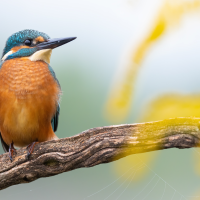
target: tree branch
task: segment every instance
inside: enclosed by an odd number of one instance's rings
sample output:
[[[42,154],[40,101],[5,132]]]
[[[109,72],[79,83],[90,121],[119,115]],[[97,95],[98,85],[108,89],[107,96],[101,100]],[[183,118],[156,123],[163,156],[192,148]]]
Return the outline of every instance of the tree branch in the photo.
[[[91,167],[103,163],[107,163],[119,159],[128,155],[170,148],[188,148],[200,146],[200,118],[177,118],[161,121],[136,124],[110,126],[90,129],[72,137],[40,143],[36,145],[33,153],[28,160],[26,148],[19,149],[15,155],[13,162],[11,162],[7,153],[0,155],[0,189],[4,189],[12,185],[31,182],[41,177],[46,177],[69,171],[83,167]]]

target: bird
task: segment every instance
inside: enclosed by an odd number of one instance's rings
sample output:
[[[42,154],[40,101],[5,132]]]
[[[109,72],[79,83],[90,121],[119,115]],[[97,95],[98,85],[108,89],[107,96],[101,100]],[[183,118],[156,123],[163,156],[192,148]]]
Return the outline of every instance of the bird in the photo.
[[[60,107],[61,87],[53,69],[49,64],[51,55],[53,49],[72,41],[77,37],[58,38],[52,39],[45,33],[30,29],[25,29],[11,35],[7,40],[3,52],[0,65],[0,138],[4,151],[9,153],[10,160],[13,161],[13,156],[16,151],[15,147],[23,148],[27,146],[27,156],[29,158],[33,151],[35,146],[38,142],[42,142],[50,140],[57,140],[58,138],[55,133],[58,127],[58,122],[60,111]]]

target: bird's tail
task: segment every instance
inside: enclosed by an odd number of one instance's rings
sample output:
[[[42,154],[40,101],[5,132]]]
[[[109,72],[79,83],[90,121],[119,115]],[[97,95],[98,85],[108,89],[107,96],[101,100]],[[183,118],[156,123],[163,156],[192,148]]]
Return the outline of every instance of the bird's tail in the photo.
[[[5,142],[2,137],[1,132],[0,133],[0,138],[2,146],[4,151],[7,152],[9,151],[9,147]]]

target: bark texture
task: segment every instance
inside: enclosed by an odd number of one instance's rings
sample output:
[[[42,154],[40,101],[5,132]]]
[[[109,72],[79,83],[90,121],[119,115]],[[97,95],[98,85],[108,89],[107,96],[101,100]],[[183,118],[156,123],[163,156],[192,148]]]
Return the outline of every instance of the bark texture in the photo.
[[[28,160],[27,156],[27,152],[26,148],[19,149],[13,158],[13,162],[11,162],[7,153],[0,155],[0,189],[4,189],[12,185],[31,182],[41,177],[46,177],[83,167],[91,167],[103,163],[107,163],[119,159],[128,155],[170,148],[183,148],[200,147],[200,118],[177,118],[162,121],[134,124],[115,125],[115,126],[102,127],[90,129],[72,137],[40,143],[36,145],[33,153]]]

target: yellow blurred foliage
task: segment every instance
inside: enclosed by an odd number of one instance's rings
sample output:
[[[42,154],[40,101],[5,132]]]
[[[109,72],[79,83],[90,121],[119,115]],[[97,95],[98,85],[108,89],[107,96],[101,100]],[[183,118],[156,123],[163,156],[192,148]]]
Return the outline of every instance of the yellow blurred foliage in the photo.
[[[107,119],[114,122],[120,122],[125,119],[128,115],[130,111],[134,89],[134,85],[136,81],[138,71],[141,66],[142,61],[143,61],[148,50],[150,46],[154,43],[171,27],[177,27],[177,25],[181,20],[185,14],[196,10],[200,8],[200,0],[187,1],[183,0],[166,0],[161,8],[157,17],[153,23],[152,28],[147,35],[147,37],[142,40],[140,44],[134,52],[131,57],[128,66],[123,66],[124,70],[124,73],[120,79],[115,81],[109,95],[106,105],[105,114]]]
[[[141,43],[137,49],[136,52],[133,56],[133,62],[139,64],[143,61],[146,52],[152,43],[154,42],[165,33],[166,30],[171,27],[176,27],[177,25],[181,20],[185,13],[187,13],[193,11],[200,8],[200,1],[198,0],[191,1],[177,0],[169,0],[164,3],[164,4],[159,13],[158,17],[157,17],[152,29],[148,35]]]
[[[183,117],[200,117],[200,94],[192,95],[171,94],[167,94],[157,98],[153,101],[147,105],[147,106],[143,111],[139,120],[143,122],[154,121],[166,119],[170,118]]]
[[[116,82],[114,86],[110,92],[109,97],[106,103],[105,111],[105,115],[108,120],[116,122],[120,122],[127,117],[127,113],[129,113],[129,110],[131,106],[132,100],[131,95],[132,97],[132,92],[134,88],[132,82],[132,81],[136,79],[137,71],[136,73],[137,68],[133,66],[128,66],[129,68],[127,71],[126,75],[123,77],[122,84],[120,82]]]
[[[133,150],[130,150],[129,154],[133,152],[134,149],[134,151],[135,155],[128,156],[125,158],[119,160],[114,166],[115,172],[118,174],[123,175],[123,180],[131,179],[132,182],[136,181],[137,183],[143,179],[141,178],[145,178],[148,173],[151,172],[152,166],[155,162],[153,162],[159,153],[159,151],[150,152],[146,153],[139,153],[137,152],[141,152],[141,146],[140,147],[134,146]],[[143,139],[143,143],[142,145],[146,145],[151,141],[157,140],[156,135],[160,134],[162,130],[166,130],[162,133],[167,133],[167,130],[176,132],[176,131],[179,125],[182,129],[185,124],[184,130],[184,134],[190,134],[191,132],[191,128],[193,127],[194,132],[199,131],[199,129],[195,126],[200,123],[199,122],[199,118],[190,117],[186,118],[181,117],[183,118],[175,118],[158,121],[153,123],[149,123],[144,126],[137,126],[136,132],[138,132],[142,133],[140,137],[141,142]],[[152,146],[150,150],[154,150],[159,149],[158,147]],[[132,172],[133,173],[125,173],[131,168]],[[190,125],[190,127],[189,128],[186,126]],[[130,143],[130,148],[132,144],[133,143]],[[152,136],[152,132],[154,133]],[[124,156],[128,155],[128,152],[127,154]],[[198,167],[200,166],[198,163]],[[200,151],[199,154],[200,156]]]
[[[185,0],[166,0],[159,11],[155,20],[152,24],[151,29],[147,34],[147,35],[141,42],[134,52],[132,52],[128,65],[123,66],[124,73],[121,74],[121,77],[114,82],[108,97],[105,108],[105,114],[107,119],[114,122],[119,123],[127,117],[131,109],[132,100],[134,92],[134,87],[138,72],[147,53],[148,53],[149,49],[162,36],[171,28],[177,28],[184,15],[200,9],[200,0],[187,1]],[[158,98],[148,105],[148,106],[138,120],[141,121],[151,121],[171,118],[180,117],[192,117],[190,116],[200,117],[200,95],[189,95],[169,94]],[[147,166],[151,165],[157,153],[150,153],[146,154],[139,154],[137,156],[129,156],[116,163],[115,170],[118,174],[122,174],[131,166],[139,166],[142,162],[144,166],[140,169],[134,169],[137,173],[133,173],[132,181],[137,181],[145,177],[145,176],[149,170]],[[130,174],[123,178],[129,178]],[[163,127],[163,124],[158,125]]]

